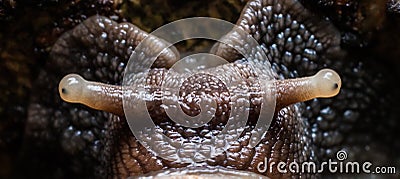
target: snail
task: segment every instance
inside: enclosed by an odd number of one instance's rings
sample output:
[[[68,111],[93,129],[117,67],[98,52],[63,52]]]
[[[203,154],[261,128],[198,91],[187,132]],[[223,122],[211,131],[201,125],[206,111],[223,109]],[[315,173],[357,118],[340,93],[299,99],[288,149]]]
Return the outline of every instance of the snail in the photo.
[[[261,139],[261,143],[253,148],[240,143],[239,153],[242,149],[251,153],[236,157],[243,158],[234,162],[226,162],[220,156],[206,161],[207,165],[216,166],[229,166],[241,170],[248,170],[258,173],[256,165],[270,154],[272,158],[276,155],[288,158],[288,150],[297,151],[297,147],[310,148],[307,143],[295,140],[309,140],[305,138],[294,138],[284,143],[280,143],[280,136],[292,136],[294,131],[302,131],[302,123],[294,113],[295,109],[291,104],[308,100],[319,97],[331,97],[337,95],[341,86],[341,80],[337,73],[329,69],[324,69],[313,76],[293,79],[274,80],[278,75],[271,76],[271,67],[256,60],[246,59],[200,71],[198,75],[187,78],[188,74],[182,74],[172,71],[170,81],[164,79],[167,72],[164,68],[168,68],[175,62],[178,55],[173,49],[167,48],[155,62],[152,70],[137,74],[130,87],[134,87],[137,81],[144,81],[150,91],[150,97],[146,97],[147,108],[156,125],[167,130],[167,137],[183,138],[204,137],[223,129],[223,125],[229,122],[228,118],[229,112],[236,101],[229,98],[229,89],[216,79],[230,78],[245,79],[237,82],[249,84],[248,88],[254,90],[246,92],[250,97],[249,120],[250,124],[245,127],[241,140],[246,143],[256,122],[256,116],[262,113],[260,95],[264,92],[258,85],[271,82],[276,89],[276,108],[273,121],[286,121],[291,128],[281,128],[272,123],[269,130],[282,129],[287,132],[267,132],[266,136]],[[93,16],[74,29],[60,38],[53,48],[52,58],[69,67],[71,62],[65,59],[65,50],[74,51],[74,48],[62,49],[74,44],[99,45],[98,49],[108,50],[111,42],[114,48],[113,52],[99,53],[94,56],[100,63],[104,63],[103,58],[107,59],[109,54],[117,53],[127,59],[134,48],[144,37],[152,38],[144,52],[167,47],[163,40],[153,36],[149,36],[135,26],[125,23],[118,25],[114,22],[102,16]],[[123,139],[110,139],[108,159],[104,167],[110,169],[107,174],[125,177],[158,170],[165,165],[169,168],[179,168],[188,164],[177,163],[159,158],[145,150],[132,135],[127,127],[116,125],[117,129],[108,126],[108,131],[117,131],[125,134],[109,134],[110,137],[125,135]],[[112,113],[124,119],[124,111],[122,103],[124,94],[121,86],[88,81],[76,74],[65,75],[59,84],[59,93],[62,99],[68,102],[81,103],[92,108]],[[160,106],[160,101],[169,96],[159,92],[163,83],[176,83],[176,81],[183,81],[180,93],[187,94],[181,96],[179,101],[185,113],[191,116],[195,116],[201,112],[195,101],[197,96],[190,93],[209,91],[212,99],[217,101],[215,116],[205,125],[187,134],[188,128],[173,124]],[[294,31],[300,31],[300,35],[294,33],[292,37],[277,36],[289,39],[288,44],[306,42],[303,49],[288,47],[283,59],[289,62],[300,57],[300,60],[318,59],[319,53],[323,56],[336,51],[338,42],[334,40],[336,34],[332,35],[328,32],[319,32],[320,29],[307,30],[307,26],[293,20],[294,24],[285,24]],[[229,46],[217,43],[211,51],[229,61],[233,61],[240,56],[232,51]],[[151,160],[147,167],[135,164],[140,160],[129,156],[130,151],[132,143],[140,149],[146,151],[147,160]],[[232,31],[221,40],[225,43],[242,47],[245,39],[240,40],[241,36]],[[281,39],[277,39],[277,44],[272,44],[270,49],[267,49],[267,60],[275,60]],[[287,11],[291,8],[302,8],[300,4],[294,1],[287,2],[283,9],[270,8],[269,10]],[[261,152],[271,147],[268,141],[275,141],[279,143],[274,150],[281,150],[286,152],[274,154]],[[232,146],[226,150],[228,156],[235,153],[229,150],[236,150],[238,140],[233,142]],[[120,35],[130,37],[128,41],[107,39]],[[300,157],[305,161],[314,160],[311,153],[307,153]],[[83,38],[88,31],[96,40],[90,41]],[[267,171],[263,174],[268,176],[283,175],[272,171]],[[296,15],[299,21],[309,17],[301,13]],[[243,15],[238,22],[245,24],[248,19]],[[288,145],[293,142],[301,144],[291,149]],[[260,36],[248,31],[256,40],[260,40]],[[262,75],[267,75],[266,81],[258,81]],[[136,97],[141,91],[127,95]],[[109,27],[113,27],[111,32],[103,33]],[[282,16],[278,15],[276,20],[280,23]],[[88,57],[85,54],[80,58],[85,61]],[[259,1],[249,2],[248,6],[250,6]],[[277,2],[272,2],[272,6],[280,4]],[[137,101],[129,101],[133,106]],[[111,120],[109,124],[119,123]],[[251,155],[260,155],[253,159]],[[310,60],[310,67],[315,67]],[[279,28],[285,28],[282,23]],[[124,156],[120,159],[116,155]],[[293,17],[288,15],[289,20]],[[199,90],[194,88],[200,86]],[[314,30],[315,35],[311,35]]]
[[[342,111],[346,111],[345,119],[354,120],[357,116],[358,112],[342,108],[328,108],[333,101],[312,100],[306,103],[296,103],[319,97],[329,97],[337,95],[342,84],[338,74],[325,68],[340,69],[343,62],[334,58],[341,55],[340,36],[335,27],[327,21],[316,18],[295,0],[281,1],[268,1],[254,0],[248,2],[236,24],[254,37],[265,51],[271,64],[267,70],[277,74],[268,82],[275,82],[277,93],[277,102],[273,120],[268,131],[259,144],[253,148],[248,147],[250,133],[260,112],[260,95],[262,91],[257,85],[255,90],[247,93],[251,98],[249,121],[241,137],[223,154],[205,162],[205,166],[228,168],[238,171],[249,171],[272,177],[282,177],[313,174],[295,173],[281,174],[275,170],[263,172],[257,171],[257,164],[270,157],[270,162],[287,161],[321,161],[328,153],[332,153],[343,140],[342,133],[328,125],[321,125],[334,121]],[[41,74],[39,89],[51,88],[53,96],[44,102],[38,99],[33,99],[34,103],[30,108],[30,121],[40,121],[40,119],[53,119],[48,125],[60,132],[60,144],[65,153],[75,156],[77,153],[84,156],[82,164],[74,162],[79,167],[85,166],[86,162],[94,165],[100,176],[128,177],[162,170],[187,167],[187,165],[164,160],[154,155],[141,145],[132,134],[126,121],[122,107],[122,74],[131,53],[137,45],[148,34],[129,23],[120,24],[101,16],[93,16],[59,38],[52,50],[49,70]],[[226,87],[216,88],[212,97],[217,103],[216,117],[204,127],[194,130],[190,130],[184,126],[174,125],[159,105],[162,97],[157,100],[149,100],[153,97],[159,97],[160,85],[164,80],[163,75],[177,57],[173,49],[168,49],[156,62],[144,79],[150,88],[150,98],[147,102],[149,112],[157,125],[168,135],[176,139],[197,136],[205,136],[222,130],[228,119],[227,111],[231,110]],[[199,76],[188,78],[179,73],[172,73],[179,79],[187,79],[181,91],[182,96],[190,96],[191,83],[201,84],[210,79],[219,84],[213,77],[205,74],[210,73],[214,76],[221,77],[228,74],[215,74],[211,72],[223,68],[245,72],[251,77],[251,69],[246,67],[246,63],[241,61],[240,56],[228,46],[218,43],[212,48],[212,53],[235,62],[217,67],[208,69]],[[180,106],[189,116],[195,116],[201,112],[195,102],[189,102],[188,98],[182,98],[182,104],[190,104]],[[227,44],[241,47],[243,40],[232,32],[227,34],[223,40]],[[153,45],[147,46],[149,50],[166,47],[161,39],[152,36]],[[347,97],[340,93],[338,97],[344,101],[351,101],[353,97]],[[322,124],[316,127],[312,125],[314,119]],[[264,68],[256,62],[255,69]],[[94,132],[86,132],[88,128],[95,128]],[[55,103],[58,110],[41,110],[52,109]],[[341,101],[334,105],[345,106]],[[34,131],[35,124],[27,129]],[[312,112],[303,113],[304,109]],[[68,102],[85,104],[85,106]],[[294,78],[302,75],[305,78]],[[58,76],[47,75],[54,73]],[[196,82],[196,78],[203,79]],[[345,72],[346,76],[352,73]],[[315,128],[324,128],[321,131]],[[318,84],[317,87],[310,84]]]
[[[204,71],[220,79],[228,75],[241,79],[246,79],[245,83],[254,85],[249,85],[249,89],[254,89],[247,95],[251,96],[249,123],[238,141],[233,141],[231,147],[226,150],[227,153],[206,161],[206,165],[230,167],[241,170],[248,170],[259,173],[255,166],[269,156],[273,158],[279,156],[293,160],[313,161],[313,155],[308,152],[296,159],[290,157],[289,151],[296,151],[301,148],[312,147],[300,140],[309,140],[305,138],[292,138],[296,131],[302,131],[303,122],[294,114],[296,110],[291,104],[312,99],[318,97],[326,97],[335,96],[339,91],[341,84],[340,78],[334,71],[325,69],[321,71],[314,76],[295,79],[281,79],[274,82],[276,93],[276,110],[269,130],[261,140],[260,144],[252,148],[243,144],[237,145],[239,141],[247,143],[252,129],[256,122],[256,116],[262,112],[260,108],[260,95],[263,91],[256,84],[268,83],[278,76],[269,74],[272,67],[254,60],[253,69],[249,68],[247,62],[237,62],[208,69]],[[313,61],[333,53],[338,47],[338,43],[335,39],[336,34],[325,30],[324,23],[318,22],[320,29],[307,28],[315,25],[314,19],[309,16],[307,11],[301,11],[302,7],[297,1],[278,2],[250,1],[238,21],[239,27],[247,27],[242,24],[247,24],[257,19],[250,19],[245,15],[250,13],[248,9],[263,2],[262,7],[267,7],[262,13],[272,22],[276,23],[276,28],[287,28],[286,33],[276,35],[278,39],[261,39],[262,35],[246,30],[250,34],[258,41],[265,41],[277,42],[266,49],[267,59],[272,62],[277,58],[282,58],[287,63],[292,60],[309,61],[310,68],[317,69]],[[76,51],[69,46],[82,45],[105,52],[93,54],[89,51],[78,56],[84,64],[88,58],[96,58],[99,64],[106,63],[109,57],[115,54],[124,59],[128,59],[135,46],[148,35],[133,25],[126,23],[118,24],[104,17],[96,16],[90,18],[71,31],[63,35],[54,46],[51,55],[58,65],[64,66],[73,66],[74,61],[68,60],[69,51]],[[194,76],[183,82],[181,93],[190,94],[182,97],[182,108],[188,115],[195,116],[201,112],[196,103],[188,101],[193,97],[196,102],[196,96],[190,96],[193,91],[193,82],[200,86],[205,86],[201,90],[211,90],[210,94],[217,103],[215,117],[206,125],[188,133],[189,129],[172,123],[160,107],[159,100],[146,100],[148,110],[156,124],[165,129],[168,137],[182,138],[203,137],[221,130],[228,120],[229,113],[235,100],[226,97],[227,88],[211,77],[200,72],[200,76]],[[122,122],[110,121],[107,130],[111,132],[105,140],[110,142],[104,151],[105,159],[103,167],[108,170],[105,174],[123,177],[160,170],[162,166],[169,168],[179,168],[188,164],[170,162],[155,156],[144,149],[133,136],[127,127],[116,125]],[[116,114],[124,120],[121,96],[122,92],[120,86],[102,84],[98,82],[89,82],[76,75],[68,75],[59,83],[59,92],[64,101],[83,103],[88,106]],[[147,77],[143,74],[134,74],[143,77],[132,80],[147,80],[152,96],[161,97],[157,93],[163,81],[166,72],[162,68],[168,68],[176,61],[178,54],[172,49],[168,48],[155,62],[153,69],[148,72]],[[233,61],[240,56],[223,44],[217,43],[211,51],[229,61]],[[244,47],[242,43],[246,41],[233,31],[227,34],[222,41],[228,44]],[[143,166],[136,163],[143,159],[131,157],[132,147],[134,143],[133,149],[147,153],[145,159],[152,161]],[[146,46],[149,51],[165,47],[163,40],[152,36],[148,37],[153,39]],[[185,74],[172,73],[172,79],[186,79]],[[257,75],[261,76],[268,73],[267,81],[256,81]],[[281,45],[285,46],[286,51],[282,57],[277,56]],[[268,176],[283,175],[272,171],[267,171],[263,174]],[[121,59],[117,58],[112,64],[111,68],[117,68],[121,73],[123,69],[113,63]],[[223,87],[210,89],[204,84],[215,84]],[[240,160],[230,160],[239,152]],[[296,43],[304,43],[304,46],[294,48]],[[281,142],[281,137],[290,138],[287,142]],[[293,146],[289,147],[290,143],[300,143],[300,146]],[[85,71],[82,75],[93,79]],[[279,151],[283,152],[271,153],[262,151]],[[111,139],[122,135],[126,137],[116,139]],[[285,24],[285,17],[291,24]],[[123,39],[111,40],[116,37]],[[285,38],[288,43],[282,43]],[[270,38],[268,34],[263,38]],[[287,175],[299,175],[297,174],[282,174]],[[285,125],[292,127],[286,129]],[[130,103],[135,104],[135,100]],[[99,90],[95,92],[90,90]]]

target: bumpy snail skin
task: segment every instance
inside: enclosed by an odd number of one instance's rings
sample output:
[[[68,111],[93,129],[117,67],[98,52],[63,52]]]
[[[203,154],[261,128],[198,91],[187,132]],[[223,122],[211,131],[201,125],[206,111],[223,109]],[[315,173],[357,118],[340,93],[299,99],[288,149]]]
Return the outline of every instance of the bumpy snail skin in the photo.
[[[92,108],[95,109],[113,113],[119,115],[123,115],[122,100],[122,90],[120,86],[104,84],[102,83],[87,81],[80,76],[76,74],[69,74],[62,79],[59,84],[59,92],[62,99],[67,102],[76,103],[80,103]]]
[[[124,115],[122,103],[122,96],[123,92],[121,86],[104,84],[103,83],[87,81],[77,74],[68,74],[59,82],[59,92],[62,99],[67,102],[83,104],[91,108],[113,113],[120,116]],[[323,69],[313,76],[293,79],[279,80],[275,82],[276,86],[277,102],[277,110],[294,103],[301,102],[320,97],[332,97],[338,94],[341,86],[341,80],[339,76],[335,71],[328,69]]]

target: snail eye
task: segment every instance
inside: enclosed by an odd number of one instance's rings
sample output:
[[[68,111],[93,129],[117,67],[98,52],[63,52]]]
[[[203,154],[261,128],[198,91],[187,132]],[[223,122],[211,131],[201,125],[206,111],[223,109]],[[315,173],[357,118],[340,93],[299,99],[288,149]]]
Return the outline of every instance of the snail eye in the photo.
[[[333,89],[334,90],[338,88],[340,86],[336,83],[335,82]]]
[[[84,86],[88,85],[87,84],[87,82],[80,76],[76,74],[69,74],[62,79],[59,84],[59,92],[61,97],[64,101],[71,102],[75,102],[73,103],[80,102],[83,98],[82,97]]]
[[[62,87],[61,90],[62,95],[63,94],[67,94],[67,92],[66,88]]]
[[[319,97],[331,97],[336,95],[339,93],[341,86],[341,81],[340,77],[335,71],[328,69],[323,69],[311,78],[311,81],[314,87],[313,89],[315,94]]]

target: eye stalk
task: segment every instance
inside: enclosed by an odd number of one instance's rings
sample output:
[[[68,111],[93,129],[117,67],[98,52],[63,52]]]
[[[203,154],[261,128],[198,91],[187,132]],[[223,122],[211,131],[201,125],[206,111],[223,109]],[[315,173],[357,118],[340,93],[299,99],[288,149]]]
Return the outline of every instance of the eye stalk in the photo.
[[[60,96],[64,101],[72,103],[80,103],[92,108],[95,109],[113,113],[122,116],[124,115],[123,111],[122,102],[122,88],[119,86],[106,84],[95,82],[88,81],[79,75],[75,74],[69,74],[62,79],[59,84],[59,92]]]
[[[333,70],[329,69],[323,69],[313,76],[300,78],[280,80],[276,81],[277,97],[277,109],[280,109],[284,107],[294,103],[307,101],[316,98],[327,98],[335,96],[340,92],[341,84],[341,79],[339,75]]]

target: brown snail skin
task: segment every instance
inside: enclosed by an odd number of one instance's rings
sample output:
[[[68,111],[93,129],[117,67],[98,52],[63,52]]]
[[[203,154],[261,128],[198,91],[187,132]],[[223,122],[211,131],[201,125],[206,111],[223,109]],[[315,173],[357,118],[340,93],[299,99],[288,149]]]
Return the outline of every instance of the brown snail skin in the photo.
[[[122,103],[123,91],[121,86],[111,85],[97,82],[87,81],[77,74],[68,74],[60,82],[58,87],[60,96],[64,101],[72,103],[80,103],[97,110],[100,110],[112,113],[120,116],[124,116]],[[278,112],[282,108],[295,103],[307,101],[316,98],[324,98],[336,96],[339,93],[341,85],[341,80],[339,75],[335,71],[328,69],[323,69],[313,76],[308,77],[275,81],[277,108]]]

